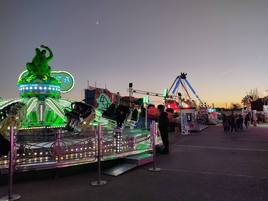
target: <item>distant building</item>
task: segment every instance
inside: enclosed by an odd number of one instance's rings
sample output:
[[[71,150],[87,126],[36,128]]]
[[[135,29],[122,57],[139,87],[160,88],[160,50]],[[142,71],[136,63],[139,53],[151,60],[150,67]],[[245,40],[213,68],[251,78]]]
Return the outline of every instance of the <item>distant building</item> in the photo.
[[[90,86],[84,91],[85,93],[85,97],[84,101],[88,104],[93,106],[96,107],[98,106],[98,99],[101,95],[105,95],[104,97],[108,98],[110,103],[115,103],[120,100],[119,99],[120,95],[118,93],[116,94],[109,91],[108,89],[98,88]],[[107,101],[109,101],[103,99],[102,102]]]

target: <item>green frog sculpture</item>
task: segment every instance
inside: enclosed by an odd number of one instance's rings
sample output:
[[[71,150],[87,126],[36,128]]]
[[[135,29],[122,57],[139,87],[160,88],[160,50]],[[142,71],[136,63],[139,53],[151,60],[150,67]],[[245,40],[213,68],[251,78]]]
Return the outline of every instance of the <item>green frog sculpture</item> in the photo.
[[[20,75],[17,83],[20,96],[20,99],[15,100],[15,102],[20,102],[24,103],[27,107],[26,108],[27,111],[22,123],[23,128],[35,127],[52,126],[65,126],[67,122],[67,118],[65,115],[65,109],[71,107],[71,101],[61,98],[62,93],[68,93],[74,86],[74,80],[73,76],[69,73],[65,71],[54,71],[50,65],[50,63],[54,57],[52,52],[50,48],[46,46],[42,45],[40,47],[35,49],[35,54],[31,62],[26,63],[24,71]],[[1,110],[1,103],[0,108]]]
[[[31,63],[27,63],[26,65],[27,73],[23,73],[25,74],[19,79],[18,84],[27,84],[25,83],[32,84],[39,84],[37,83],[60,85],[60,83],[58,80],[51,76],[51,67],[47,64],[52,61],[53,57],[53,54],[50,48],[46,47],[48,46],[41,45],[40,47],[43,49],[36,48],[35,51],[35,55],[33,58]],[[47,51],[49,55],[47,57]]]
[[[36,54],[33,59],[31,63],[27,63],[26,66],[26,67],[29,73],[29,75],[34,76],[38,78],[46,80],[47,79],[50,77],[51,69],[51,68],[48,64],[53,58],[53,54],[50,48],[46,47],[48,46],[41,45],[40,47],[44,49],[42,50],[41,50],[38,48],[34,49]],[[49,56],[46,56],[47,51],[49,52]]]
[[[53,58],[53,54],[50,48],[41,44],[40,48],[35,48],[35,55],[32,60],[33,61],[26,64],[26,69],[20,76],[18,80],[18,84],[20,96],[24,98],[38,97],[40,99],[44,99],[45,97],[60,98],[61,93],[65,93],[69,92],[72,88],[74,84],[74,80],[72,75],[65,71],[52,71],[49,65]]]

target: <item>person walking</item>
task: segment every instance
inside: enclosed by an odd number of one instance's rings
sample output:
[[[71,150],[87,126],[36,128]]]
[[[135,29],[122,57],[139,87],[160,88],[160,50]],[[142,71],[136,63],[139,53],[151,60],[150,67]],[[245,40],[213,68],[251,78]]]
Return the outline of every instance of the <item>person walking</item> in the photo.
[[[229,121],[229,117],[224,114],[222,114],[222,118],[224,131],[225,132],[229,131],[229,127],[230,125]]]
[[[159,120],[159,128],[161,137],[164,147],[161,152],[163,154],[168,154],[169,152],[169,144],[168,133],[169,121],[167,113],[164,111],[165,107],[164,105],[158,105],[158,109],[160,113]]]
[[[243,118],[241,114],[238,115],[237,123],[237,127],[239,130],[243,130]]]
[[[250,119],[250,115],[248,112],[245,117],[244,123],[246,128],[248,128]]]
[[[253,109],[252,114],[253,126],[256,127],[257,125],[257,112],[258,111],[254,110]]]
[[[236,117],[233,112],[232,110],[230,125],[231,126],[230,131],[231,132],[235,131],[236,133],[237,129],[236,122]]]

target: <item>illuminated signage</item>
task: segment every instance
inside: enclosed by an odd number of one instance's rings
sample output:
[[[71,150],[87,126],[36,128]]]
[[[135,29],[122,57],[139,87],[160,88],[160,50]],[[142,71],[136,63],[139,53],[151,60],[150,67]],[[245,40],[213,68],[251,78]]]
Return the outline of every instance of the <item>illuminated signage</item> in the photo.
[[[74,82],[75,84],[74,78],[69,72],[65,71],[51,71],[51,77],[55,78],[56,79],[61,82],[60,88],[60,92],[62,93],[66,93],[70,91],[71,91],[74,86]],[[27,77],[28,73],[27,69],[26,71],[22,72],[20,76],[19,75],[19,80],[24,79],[22,78]]]

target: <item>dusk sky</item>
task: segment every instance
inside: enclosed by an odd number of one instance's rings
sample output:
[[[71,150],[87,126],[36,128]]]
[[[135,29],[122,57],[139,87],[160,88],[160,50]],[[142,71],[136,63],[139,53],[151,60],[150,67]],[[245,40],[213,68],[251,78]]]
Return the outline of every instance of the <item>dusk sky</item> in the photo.
[[[223,106],[227,103],[234,102],[240,102],[242,97],[252,89],[257,88],[261,96],[268,95],[268,0],[262,0],[41,0],[0,0],[0,96],[4,98],[14,98],[19,96],[16,84],[19,75],[25,68],[25,64],[31,61],[35,53],[34,49],[42,44],[49,46],[53,50],[54,59],[50,64],[53,70],[67,70],[75,76],[76,84],[72,92],[64,96],[72,99],[81,100],[82,90],[87,87],[87,79],[92,86],[96,83],[98,87],[106,87],[114,92],[118,91],[123,95],[127,95],[128,82],[133,82],[136,89],[146,90],[154,92],[162,92],[164,88],[170,87],[176,76],[183,72],[188,73],[188,80],[204,102],[218,106]]]

